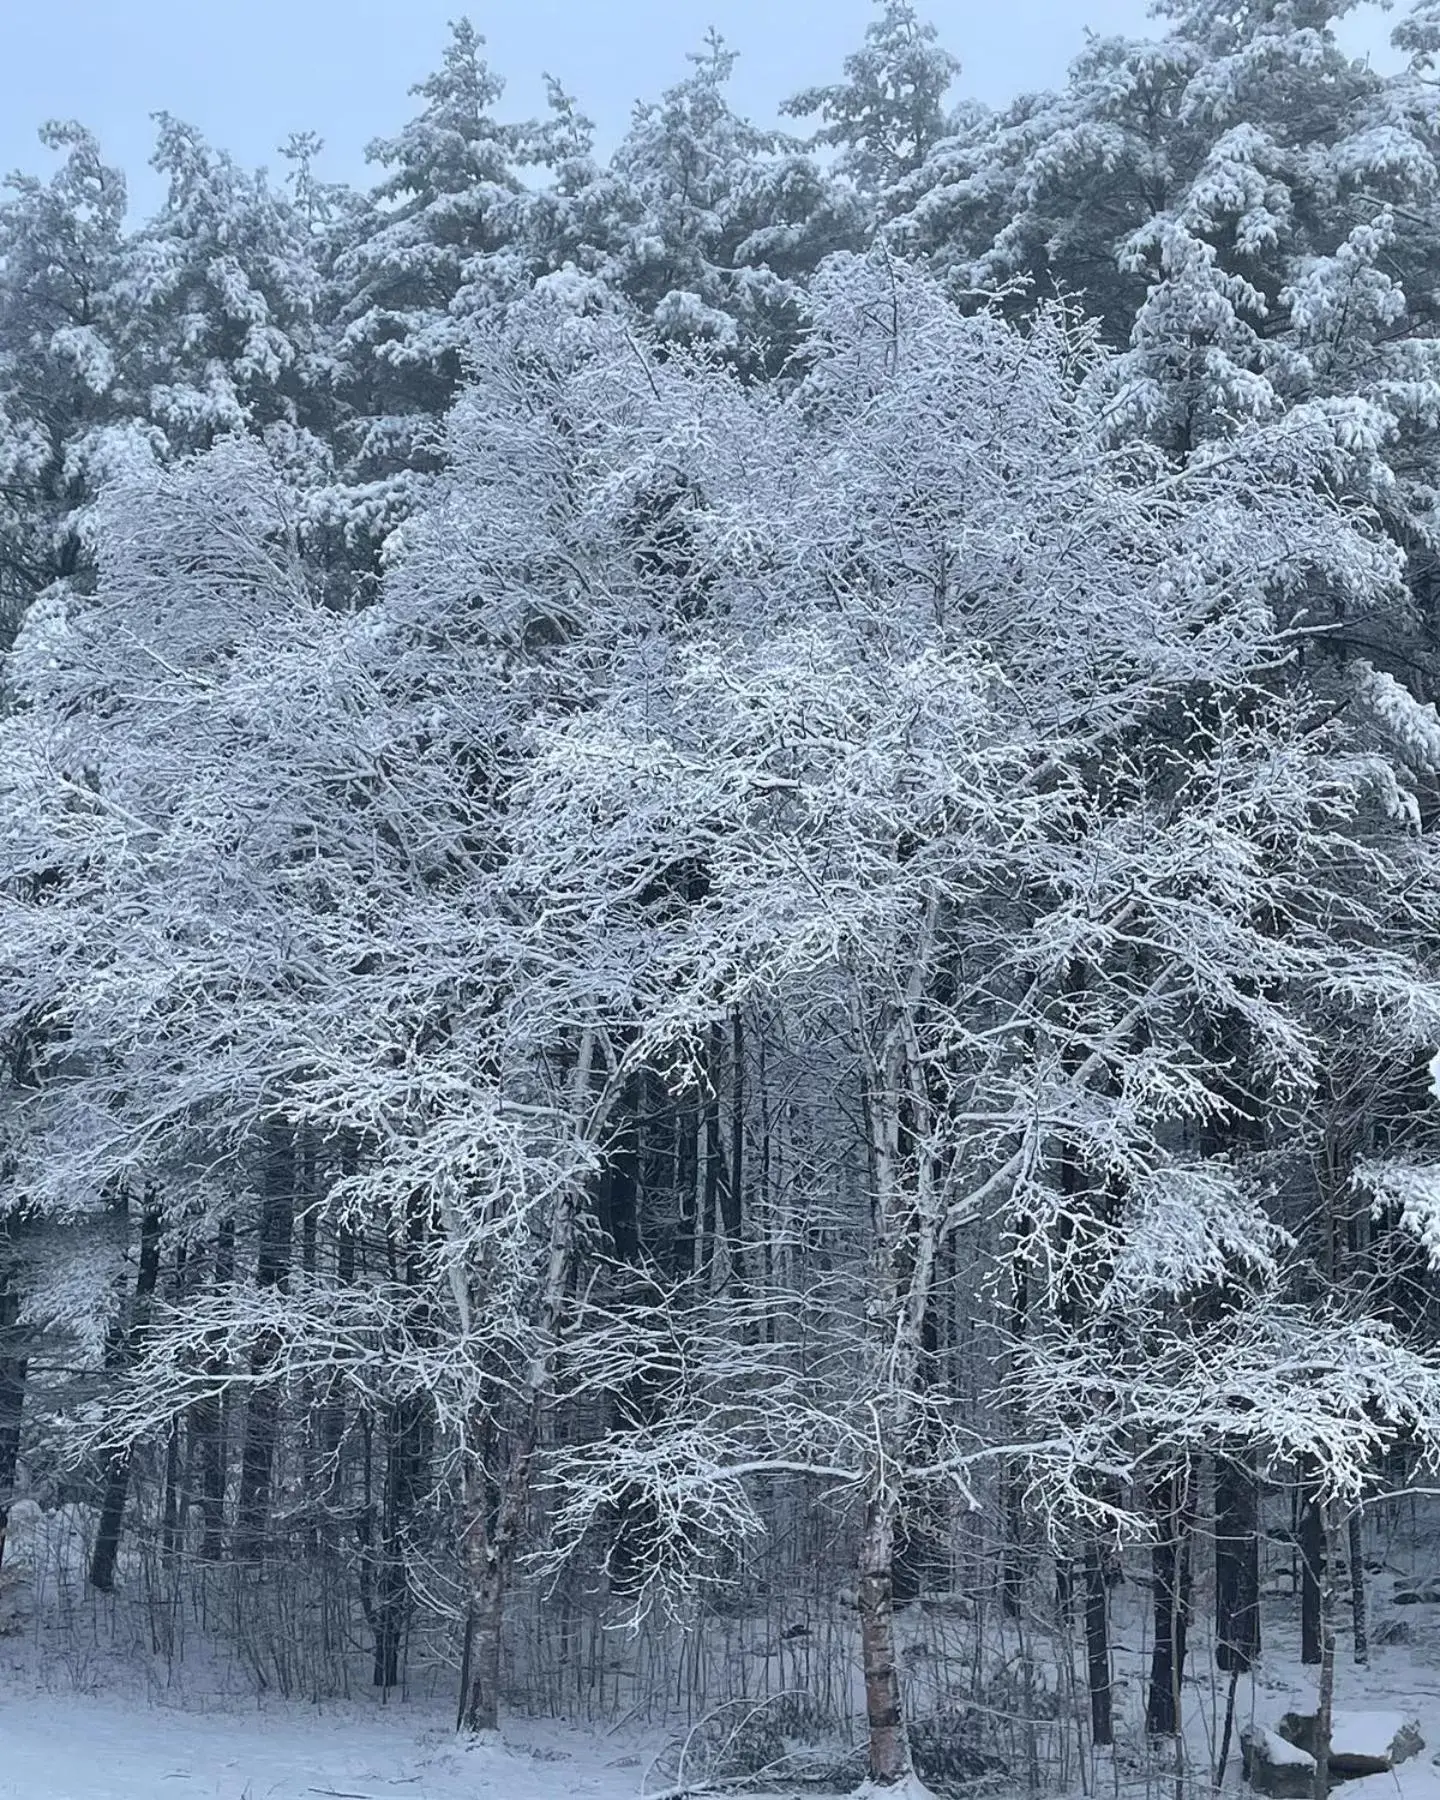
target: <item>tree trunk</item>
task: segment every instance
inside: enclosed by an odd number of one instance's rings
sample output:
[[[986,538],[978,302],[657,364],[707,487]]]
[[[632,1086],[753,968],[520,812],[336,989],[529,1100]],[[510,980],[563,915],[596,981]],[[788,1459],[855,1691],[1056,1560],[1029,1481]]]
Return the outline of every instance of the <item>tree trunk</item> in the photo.
[[[465,1520],[462,1545],[468,1586],[460,1726],[473,1733],[498,1731],[502,1659],[503,1615],[516,1546],[520,1536],[532,1462],[539,1436],[543,1390],[537,1385],[527,1420],[511,1450],[509,1460],[497,1492],[486,1471],[479,1446],[493,1447],[494,1434],[487,1419],[472,1426],[474,1446],[467,1456],[464,1486]]]
[[[179,1550],[181,1507],[180,1476],[180,1424],[178,1416],[170,1420],[167,1435],[163,1490],[161,1543],[163,1556],[167,1565],[172,1567]]]
[[[318,1537],[322,1554],[333,1555],[338,1543],[334,1506],[341,1491],[341,1454],[346,1432],[346,1408],[343,1375],[337,1370],[330,1376],[318,1424],[321,1462]],[[352,1286],[355,1278],[355,1241],[353,1230],[343,1227],[338,1229],[336,1248],[336,1278],[341,1286]]]
[[[1347,1521],[1347,1532],[1351,1587],[1351,1598],[1353,1633],[1353,1661],[1360,1666],[1367,1666],[1369,1659],[1366,1576],[1364,1557],[1363,1510],[1357,1505],[1352,1510]]]
[[[1332,1728],[1335,1661],[1334,1573],[1337,1562],[1337,1533],[1334,1525],[1333,1502],[1311,1501],[1312,1509],[1318,1518],[1318,1532],[1324,1558],[1324,1574],[1320,1584],[1319,1629],[1320,1667],[1314,1740],[1312,1748],[1315,1764],[1313,1800],[1327,1800],[1330,1784],[1329,1764]]]
[[[90,1584],[101,1592],[112,1593],[125,1505],[128,1494],[131,1454],[129,1444],[115,1444],[108,1450],[106,1473],[89,1573]],[[121,1360],[128,1365],[139,1354],[159,1273],[160,1261],[160,1215],[151,1205],[142,1217],[139,1258],[130,1325]]]
[[[264,1380],[276,1351],[275,1341],[266,1333],[252,1351],[250,1371],[253,1383],[247,1405],[233,1553],[237,1561],[258,1563],[265,1554],[279,1415],[279,1393]],[[263,1182],[256,1279],[259,1289],[284,1288],[288,1277],[293,1233],[295,1174],[293,1131],[281,1121],[272,1121],[265,1129],[262,1176]]]
[[[1253,1467],[1239,1451],[1235,1455],[1221,1454],[1216,1457],[1214,1476],[1216,1637],[1215,1661],[1218,1668],[1228,1672],[1248,1672],[1260,1651],[1258,1484]]]
[[[695,1273],[699,1224],[698,1214],[701,1132],[701,1109],[697,1101],[684,1096],[671,1103],[673,1130],[673,1183],[671,1191],[676,1204],[673,1241],[674,1255],[673,1273],[681,1280],[689,1279]]]
[[[411,1591],[406,1543],[415,1508],[424,1456],[425,1426],[425,1401],[413,1395],[391,1407],[386,1457],[386,1472],[379,1545],[379,1564],[373,1603],[374,1655],[372,1684],[385,1690],[398,1685],[401,1649],[409,1620]]]
[[[699,1160],[698,1183],[700,1228],[697,1268],[704,1271],[711,1291],[722,1285],[727,1273],[728,1241],[723,1224],[729,1205],[724,1193],[728,1180],[728,1168],[723,1151],[720,1087],[723,1067],[723,1036],[718,1023],[707,1032],[705,1088],[702,1106],[701,1134],[697,1146]]]
[[[1190,1470],[1177,1470],[1155,1484],[1150,1493],[1158,1533],[1152,1551],[1154,1614],[1154,1637],[1146,1713],[1146,1730],[1151,1736],[1180,1736],[1180,1696],[1183,1682],[1187,1635],[1190,1546]]]
[[[728,1245],[731,1277],[739,1284],[744,1280],[743,1225],[743,1186],[745,1078],[744,1037],[741,1011],[737,1008],[732,1019],[730,1066],[731,1083],[729,1164],[721,1195],[724,1212],[724,1227]]]
[[[167,1432],[162,1511],[162,1551],[167,1567],[172,1569],[179,1551],[184,1515],[185,1498],[181,1453],[181,1417],[177,1414],[171,1418]],[[173,1300],[176,1307],[184,1305],[186,1293],[187,1250],[183,1243],[176,1248],[173,1279]]]
[[[19,1328],[20,1294],[14,1272],[5,1261],[0,1261],[0,1566],[3,1561],[10,1505],[13,1498],[20,1443],[28,1359],[19,1354]]]
[[[656,1107],[646,1070],[626,1083],[610,1140],[604,1173],[597,1187],[597,1213],[616,1261],[634,1267],[642,1262],[642,1207],[651,1183],[659,1179],[663,1159],[656,1153]],[[651,1514],[647,1507],[622,1500],[616,1509],[614,1534],[607,1559],[611,1591],[618,1595],[633,1594],[644,1556],[644,1545]],[[633,1428],[652,1421],[659,1402],[655,1384],[642,1371],[608,1397],[611,1428]],[[643,1277],[623,1276],[631,1292],[643,1291]]]
[[[1018,1619],[1022,1616],[1027,1570],[1026,1521],[1023,1504],[1023,1487],[1016,1471],[1007,1466],[1001,1471],[1002,1506],[1004,1525],[1004,1541],[999,1570],[1001,1609],[1005,1618]]]
[[[257,1564],[263,1560],[267,1545],[271,1487],[279,1417],[278,1394],[269,1387],[254,1387],[247,1405],[233,1551],[236,1561]],[[270,1355],[258,1348],[252,1361],[252,1372],[262,1372]]]
[[[574,1262],[576,1213],[581,1195],[573,1190],[556,1197],[551,1219],[548,1255],[534,1321],[539,1350],[530,1357],[526,1373],[527,1407],[524,1422],[511,1449],[493,1512],[482,1447],[493,1441],[493,1418],[489,1413],[471,1420],[471,1443],[465,1459],[463,1551],[469,1586],[465,1640],[466,1679],[462,1684],[461,1723],[475,1733],[498,1730],[504,1600],[529,1490],[530,1474],[551,1389],[562,1312]],[[588,1028],[580,1035],[574,1077],[574,1118],[588,1129],[599,1130],[605,1116],[589,1112],[595,1036]]]
[[[1017,1620],[1022,1616],[1027,1569],[1027,1523],[1024,1507],[1024,1487],[1018,1468],[1007,1462],[1001,1466],[1000,1475],[1004,1529],[1004,1539],[1000,1568],[1001,1605],[1004,1616]],[[1018,1261],[1014,1271],[1010,1323],[1012,1338],[1017,1344],[1025,1337],[1028,1321],[1028,1277]]]
[[[505,1593],[505,1558],[486,1530],[483,1496],[471,1499],[471,1526],[466,1542],[469,1592],[460,1726],[474,1734],[498,1732],[502,1667],[502,1636]]]
[[[1233,1666],[1230,1671],[1222,1733],[1214,1778],[1214,1786],[1217,1791],[1223,1786],[1232,1740],[1234,1727],[1237,1689],[1241,1671],[1238,1666]]]
[[[189,1439],[199,1465],[200,1500],[202,1523],[200,1555],[203,1560],[219,1561],[223,1554],[227,1454],[225,1421],[226,1409],[222,1395],[218,1391],[195,1403],[189,1411]],[[218,1226],[214,1263],[214,1284],[217,1290],[227,1285],[234,1276],[234,1222],[226,1219]],[[218,1344],[206,1367],[206,1374],[216,1382],[223,1375],[225,1366]]]
[[[642,1081],[633,1079],[627,1084],[617,1111],[619,1115],[610,1140],[604,1171],[597,1189],[597,1213],[601,1227],[608,1238],[613,1255],[622,1265],[639,1262],[641,1240],[639,1206],[641,1183],[641,1130],[648,1089]]]
[[[1325,1540],[1321,1505],[1312,1490],[1302,1492],[1299,1540],[1301,1571],[1301,1660],[1304,1665],[1319,1665],[1322,1660],[1322,1582],[1324,1578]]]
[[[895,1528],[893,1503],[877,1498],[868,1505],[860,1557],[858,1603],[869,1740],[869,1767],[872,1783],[879,1788],[898,1786],[911,1777],[913,1770],[902,1704],[894,1632],[893,1593],[893,1560]]]
[[[467,1457],[464,1488],[466,1516],[463,1546],[468,1594],[459,1726],[472,1733],[494,1733],[499,1725],[504,1609],[515,1545],[518,1538],[534,1440],[528,1430],[515,1450],[497,1493],[485,1467],[483,1454],[494,1451],[494,1434],[489,1421],[475,1421],[474,1447]],[[531,1416],[538,1426],[538,1413]]]
[[[1108,1589],[1102,1548],[1093,1540],[1086,1544],[1084,1555],[1085,1631],[1093,1745],[1097,1747],[1113,1745],[1113,1710],[1108,1608]]]

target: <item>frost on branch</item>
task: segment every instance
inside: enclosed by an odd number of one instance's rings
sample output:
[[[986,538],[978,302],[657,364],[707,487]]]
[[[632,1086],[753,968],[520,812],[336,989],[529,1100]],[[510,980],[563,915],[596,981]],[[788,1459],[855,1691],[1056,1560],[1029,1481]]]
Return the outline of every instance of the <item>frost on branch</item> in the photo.
[[[1392,1213],[1397,1216],[1401,1229],[1410,1234],[1422,1248],[1432,1267],[1440,1267],[1440,1166],[1426,1163],[1386,1162],[1372,1161],[1359,1165],[1354,1179],[1360,1191],[1369,1193],[1376,1214]]]
[[[1329,1127],[1336,1046],[1373,1045],[1380,1081],[1437,1040],[1436,886],[1428,838],[1392,828],[1404,710],[1377,675],[1359,693],[1310,670],[1314,605],[1377,616],[1394,600],[1398,559],[1375,525],[1333,498],[1334,423],[1304,410],[1231,422],[1176,461],[1116,436],[1094,410],[1113,368],[1069,311],[1045,308],[1024,328],[956,306],[929,275],[883,255],[833,258],[809,290],[793,381],[745,380],[710,347],[655,342],[614,310],[578,311],[541,292],[478,344],[421,512],[403,525],[370,603],[336,608],[284,456],[246,439],[132,481],[110,500],[97,588],[52,599],[14,662],[26,704],[3,721],[9,1023],[42,1020],[12,1138],[16,1170],[36,1208],[145,1192],[185,1284],[156,1294],[88,1431],[92,1454],[245,1408],[248,1556],[262,1539],[280,1420],[324,1402],[349,1431],[306,1451],[353,1484],[360,1419],[423,1451],[432,1567],[396,1535],[383,1564],[406,1608],[444,1592],[473,1645],[466,1718],[488,1731],[498,1707],[506,1593],[527,1574],[602,1586],[630,1625],[752,1590],[788,1519],[825,1507],[853,1545],[875,1779],[909,1777],[890,1585],[907,1529],[1018,1492],[1036,1519],[1146,1530],[1143,1505],[1112,1493],[1224,1441],[1279,1460],[1314,1459],[1347,1497],[1397,1433],[1435,1429],[1432,1361],[1301,1280],[1306,1224],[1281,1210]],[[970,1319],[1005,1387],[993,1405],[935,1369],[937,1318]]]

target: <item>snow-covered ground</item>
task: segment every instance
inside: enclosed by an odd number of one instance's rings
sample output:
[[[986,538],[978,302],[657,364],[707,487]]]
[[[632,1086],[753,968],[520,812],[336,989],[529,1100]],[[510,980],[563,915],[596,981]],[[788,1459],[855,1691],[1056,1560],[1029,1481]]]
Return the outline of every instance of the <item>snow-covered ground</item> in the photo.
[[[0,1693],[0,1800],[316,1800],[317,1796],[350,1800],[633,1800],[642,1791],[648,1758],[634,1747],[549,1724],[523,1722],[507,1730],[505,1747],[463,1747],[438,1715],[409,1708],[271,1706],[223,1712],[181,1710],[95,1694],[28,1692],[13,1684]]]
[[[142,1695],[77,1689],[23,1657],[0,1664],[0,1800],[630,1800],[665,1787],[667,1778],[650,1769],[661,1740],[656,1734],[588,1731],[547,1721],[510,1720],[501,1746],[466,1746],[450,1729],[442,1708],[420,1704],[309,1704],[189,1698],[185,1705],[161,1704]],[[1348,1712],[1382,1709],[1418,1718],[1427,1748],[1393,1773],[1345,1784],[1344,1800],[1440,1800],[1440,1669],[1431,1635],[1440,1640],[1439,1606],[1414,1645],[1377,1646],[1373,1667],[1359,1671],[1342,1659],[1337,1698]],[[1289,1708],[1313,1706],[1313,1691],[1282,1629],[1272,1638],[1253,1690],[1241,1694],[1238,1715],[1270,1726]],[[1189,1750],[1196,1771],[1208,1761],[1214,1722],[1210,1699],[1197,1685],[1188,1696]],[[1242,1794],[1237,1753],[1227,1772],[1226,1790]]]
[[[674,1779],[676,1728],[584,1728],[511,1716],[501,1745],[471,1747],[456,1737],[443,1702],[313,1704],[242,1698],[220,1661],[194,1656],[166,1694],[155,1672],[105,1649],[95,1616],[77,1611],[65,1627],[38,1626],[23,1608],[0,1620],[0,1800],[534,1800],[636,1800],[664,1789]],[[1433,1532],[1371,1577],[1372,1664],[1354,1666],[1343,1608],[1335,1700],[1356,1748],[1369,1726],[1388,1741],[1398,1718],[1417,1720],[1426,1747],[1392,1773],[1344,1784],[1342,1800],[1440,1800],[1440,1534]],[[1086,1793],[1157,1791],[1140,1724],[1147,1667],[1146,1604],[1139,1563],[1115,1599],[1115,1670],[1120,1749],[1087,1772]],[[1264,1656],[1237,1694],[1236,1723],[1273,1729],[1285,1712],[1314,1710],[1314,1670],[1300,1666],[1294,1600],[1274,1593],[1266,1604]],[[1198,1596],[1195,1641],[1186,1687],[1186,1752],[1195,1793],[1207,1789],[1224,1708],[1224,1678],[1215,1676],[1209,1652],[1206,1596]],[[901,1622],[902,1641],[924,1636],[925,1617],[908,1609]],[[1242,1796],[1238,1747],[1232,1746],[1226,1793]],[[1433,1581],[1435,1599],[1397,1606],[1396,1592],[1428,1592]],[[943,1681],[930,1699],[946,1700]]]

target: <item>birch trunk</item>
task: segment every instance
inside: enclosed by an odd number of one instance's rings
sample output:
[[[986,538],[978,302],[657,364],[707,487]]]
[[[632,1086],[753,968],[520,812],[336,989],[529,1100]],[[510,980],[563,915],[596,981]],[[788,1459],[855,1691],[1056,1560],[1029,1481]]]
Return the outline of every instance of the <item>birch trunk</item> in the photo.
[[[1316,1500],[1313,1505],[1324,1556],[1324,1570],[1319,1583],[1319,1665],[1318,1694],[1313,1749],[1315,1764],[1313,1800],[1327,1800],[1330,1786],[1330,1756],[1332,1729],[1336,1639],[1335,1620],[1334,1575],[1337,1563],[1337,1534],[1334,1522],[1334,1502]]]
[[[465,1461],[463,1548],[469,1588],[459,1726],[476,1734],[498,1731],[503,1659],[504,1604],[529,1491],[530,1475],[553,1382],[562,1312],[573,1261],[579,1192],[573,1188],[557,1197],[551,1219],[548,1256],[534,1320],[536,1345],[524,1373],[525,1421],[510,1451],[494,1509],[481,1447],[494,1440],[490,1419],[478,1416],[471,1421],[471,1440]],[[595,1039],[588,1029],[581,1036],[574,1079],[573,1106],[577,1129],[583,1134],[598,1131],[605,1117],[601,1108],[589,1109]],[[471,1329],[471,1301],[463,1286],[457,1292],[465,1330]]]
[[[870,1779],[876,1788],[898,1787],[911,1778],[913,1769],[903,1713],[895,1646],[892,1573],[895,1527],[893,1503],[878,1497],[867,1508],[859,1565],[858,1603],[869,1742]]]
[[[466,1476],[467,1525],[464,1543],[469,1594],[459,1727],[474,1734],[498,1733],[502,1668],[502,1638],[506,1575],[502,1545],[495,1543],[488,1525],[488,1498],[483,1472],[473,1460]]]
[[[864,1113],[867,1135],[873,1235],[870,1322],[876,1444],[860,1550],[857,1592],[869,1740],[870,1792],[902,1789],[907,1797],[924,1793],[914,1772],[895,1650],[894,1623],[896,1537],[904,1463],[913,1450],[912,1435],[922,1371],[925,1319],[932,1291],[940,1231],[940,1210],[932,1115],[914,1023],[936,919],[931,907],[905,1000],[888,1035],[882,1059],[867,1056]]]

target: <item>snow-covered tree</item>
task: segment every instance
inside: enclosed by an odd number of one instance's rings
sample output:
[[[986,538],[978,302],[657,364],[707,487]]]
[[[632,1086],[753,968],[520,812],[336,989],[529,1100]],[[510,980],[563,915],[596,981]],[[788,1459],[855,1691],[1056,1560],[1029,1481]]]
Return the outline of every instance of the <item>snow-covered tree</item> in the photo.
[[[631,463],[663,454],[670,419],[647,415],[636,435],[623,429],[650,380],[625,331],[540,304],[504,342],[452,427],[453,472],[407,538],[381,607],[338,614],[311,590],[302,502],[260,444],[229,436],[205,457],[117,489],[97,524],[102,570],[94,596],[56,595],[31,613],[17,648],[6,876],[14,967],[6,1018],[47,1021],[39,1094],[11,1141],[18,1188],[42,1212],[98,1206],[121,1183],[149,1191],[167,1242],[210,1243],[222,1229],[250,1266],[149,1323],[128,1409],[106,1411],[102,1440],[206,1407],[240,1380],[249,1391],[235,1552],[256,1555],[277,1481],[276,1396],[308,1381],[356,1408],[417,1409],[457,1498],[474,1642],[471,1720],[494,1726],[500,1614],[546,1407],[588,1181],[616,1092],[607,995],[574,984],[576,919],[549,920],[512,869],[511,790],[532,713],[573,709],[603,675],[613,641],[642,625],[644,528],[634,525]],[[292,1268],[293,1234],[306,1212],[326,1228],[330,1267]],[[326,1145],[306,1193],[297,1176],[301,1143]]]
[[[748,365],[782,360],[793,339],[796,284],[829,253],[862,242],[863,223],[856,196],[846,183],[837,182],[792,140],[754,126],[733,112],[726,91],[737,56],[712,32],[703,50],[691,55],[692,72],[655,102],[640,105],[600,187],[617,208],[608,227],[609,278],[663,336],[681,341],[706,339],[732,352]]]
[[[224,432],[277,430],[292,441],[305,431],[308,392],[318,376],[314,356],[319,277],[309,220],[259,172],[246,172],[178,119],[161,114],[154,166],[168,181],[167,198],[159,213],[126,245],[126,272],[121,291],[129,324],[131,377],[144,391],[147,415],[172,455],[206,446]],[[309,459],[323,470],[326,450],[316,442]]]
[[[1360,485],[1374,484],[1373,449],[1382,443],[1405,479],[1400,509],[1427,536],[1432,482],[1413,465],[1435,390],[1435,334],[1429,282],[1436,137],[1433,100],[1416,69],[1388,77],[1346,55],[1333,34],[1350,1],[1174,4],[1158,8],[1172,26],[1158,41],[1095,40],[1077,62],[1062,93],[1029,97],[940,147],[912,179],[899,237],[965,286],[1017,277],[1077,294],[1128,353],[1110,371],[1112,426],[1145,433],[1174,452],[1300,401],[1360,400],[1340,435],[1351,437]]]
[[[945,104],[962,64],[939,44],[935,26],[921,20],[910,0],[877,0],[880,15],[867,27],[863,47],[845,58],[843,82],[805,89],[787,101],[782,110],[795,117],[818,116],[823,121],[815,141],[840,150],[839,165],[883,212],[887,196],[900,182],[920,169],[936,146],[953,135],[958,125],[975,117],[971,109],[952,110]]]
[[[383,172],[353,241],[336,262],[338,332],[334,377],[342,403],[343,483],[333,500],[339,516],[363,544],[376,545],[417,504],[418,479],[438,464],[438,422],[448,408],[460,379],[468,318],[518,291],[524,269],[518,245],[523,217],[521,167],[534,158],[540,142],[535,124],[502,122],[493,111],[505,85],[484,59],[484,40],[468,20],[454,22],[441,67],[413,90],[425,105],[395,137],[373,141],[367,155]]]
[[[650,645],[602,708],[562,727],[523,796],[533,882],[554,908],[593,920],[595,972],[624,967],[636,989],[631,1049],[694,1071],[712,1025],[761,1000],[818,1037],[852,1089],[862,1129],[839,1195],[858,1246],[844,1281],[772,1304],[808,1312],[816,1366],[697,1376],[665,1418],[578,1449],[567,1467],[569,1530],[639,1488],[683,1542],[688,1500],[696,1533],[754,1530],[753,1477],[793,1473],[852,1494],[863,1512],[858,1568],[873,1781],[882,1792],[910,1782],[890,1601],[897,1528],[917,1485],[967,1487],[990,1460],[923,1372],[922,1337],[943,1261],[978,1223],[1009,1228],[1011,1261],[1052,1283],[1054,1318],[1093,1319],[1090,1272],[1175,1297],[1225,1286],[1232,1270],[1273,1268],[1279,1241],[1248,1178],[1196,1154],[1185,1133],[1268,1104],[1304,1110],[1322,1050],[1298,997],[1310,989],[1384,1016],[1397,1043],[1425,1044],[1440,1024],[1440,995],[1419,958],[1431,920],[1388,896],[1412,883],[1369,837],[1398,792],[1393,769],[1351,748],[1306,695],[1277,684],[1294,594],[1318,576],[1379,601],[1397,592],[1396,558],[1313,491],[1328,446],[1323,431],[1254,432],[1231,457],[1148,483],[1144,463],[1107,460],[1091,433],[1074,376],[1086,353],[1054,318],[1022,340],[991,320],[965,321],[910,272],[882,261],[837,266],[817,287],[813,373],[788,406],[741,409],[713,375],[693,376],[711,428],[686,521],[686,562],[704,609],[659,671]],[[1252,1380],[1271,1384],[1254,1435],[1286,1452],[1332,1448],[1278,1337]],[[1251,1091],[1235,1096],[1221,1026],[1249,1034]],[[1335,1450],[1334,1481],[1354,1482],[1360,1452]],[[866,1323],[859,1361],[839,1355],[857,1313]],[[655,914],[685,870],[689,905]],[[1409,1363],[1398,1348],[1376,1382],[1403,1382]],[[1403,1422],[1434,1430],[1434,1405],[1420,1400]],[[1376,1426],[1360,1404],[1350,1426],[1368,1444]]]
[[[989,116],[949,100],[957,66],[909,6],[886,0],[841,79],[791,104],[821,128],[806,147],[734,113],[730,51],[715,37],[604,160],[581,104],[553,82],[543,122],[506,124],[479,36],[463,22],[364,199],[318,179],[318,140],[294,138],[277,188],[161,116],[162,211],[127,234],[121,184],[79,127],[51,128],[64,165],[0,205],[0,596],[19,626],[0,721],[0,1226],[0,1416],[0,1516],[18,1476],[93,1500],[92,1582],[122,1608],[152,1528],[172,1590],[224,1580],[237,1622],[310,1580],[387,1689],[445,1639],[462,1650],[466,1725],[496,1727],[521,1608],[654,1634],[637,1667],[706,1669],[707,1622],[724,1611],[729,1692],[750,1695],[762,1636],[847,1704],[823,1659],[863,1666],[872,1791],[919,1792],[928,1735],[908,1727],[945,1688],[908,1649],[907,1594],[963,1581],[1028,1651],[1035,1615],[1082,1565],[1094,1743],[1115,1735],[1104,1570],[1119,1543],[1145,1544],[1154,1580],[1149,1732],[1179,1733],[1190,1562],[1213,1477],[1221,1666],[1248,1667],[1235,1533],[1258,1543],[1260,1477],[1295,1485],[1311,1546],[1360,1517],[1382,1459],[1434,1449],[1440,1418],[1432,1323],[1440,1132],[1425,1073],[1440,1040],[1440,751],[1433,642],[1436,188],[1434,0],[1398,22],[1407,68],[1384,75],[1339,48],[1344,0],[1169,0],[1156,41],[1092,40],[1064,88]],[[778,1619],[802,1565],[822,1631]]]
[[[123,455],[135,399],[124,392],[119,345],[124,326],[118,295],[126,185],[119,171],[106,165],[95,139],[78,124],[49,124],[40,135],[46,147],[64,156],[51,178],[11,176],[8,196],[0,205],[0,543],[0,631],[8,641],[30,601],[53,581],[75,576],[84,560],[76,516]]]

